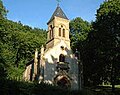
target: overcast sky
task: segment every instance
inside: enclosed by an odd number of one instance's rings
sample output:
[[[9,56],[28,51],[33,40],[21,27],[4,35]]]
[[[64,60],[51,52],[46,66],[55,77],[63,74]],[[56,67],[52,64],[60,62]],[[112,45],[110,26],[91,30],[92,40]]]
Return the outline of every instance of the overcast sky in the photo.
[[[44,29],[47,29],[47,24],[46,24],[52,15],[55,10],[57,6],[57,0],[3,0],[4,5],[9,12],[8,13],[7,18],[14,21],[21,21],[23,24]],[[89,22],[94,21],[95,19],[96,10],[100,7],[100,4],[102,4],[104,0],[61,0],[60,5],[60,6],[69,19],[72,20],[73,18],[80,17],[84,20],[88,21]]]

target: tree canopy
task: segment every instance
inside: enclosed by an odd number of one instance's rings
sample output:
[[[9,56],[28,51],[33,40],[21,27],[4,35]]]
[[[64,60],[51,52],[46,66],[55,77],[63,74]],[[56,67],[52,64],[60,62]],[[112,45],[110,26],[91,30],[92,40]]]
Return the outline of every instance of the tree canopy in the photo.
[[[74,52],[76,48],[77,49],[78,49],[82,47],[82,44],[85,39],[86,41],[87,36],[91,29],[91,26],[89,22],[85,21],[81,18],[80,17],[76,17],[76,18],[70,21],[70,33],[71,45]]]
[[[5,17],[6,16],[8,11],[6,10],[3,4],[2,0],[0,0],[0,19]]]
[[[89,34],[87,39],[84,45],[84,54],[82,58],[84,65],[84,74],[86,81],[86,85],[88,85],[87,83],[91,83],[95,85],[101,84],[104,83],[114,84],[119,83],[120,79],[120,69],[119,71],[120,66],[120,62],[118,57],[120,56],[120,0],[108,0],[103,3],[97,11],[96,17],[96,21],[92,23],[92,30]]]
[[[5,19],[1,19],[0,22],[0,54],[0,59],[3,61],[0,61],[4,66],[7,72],[9,78],[14,77],[20,76],[24,75],[22,74],[25,68],[25,64],[33,58],[34,54],[35,48],[40,48],[42,44],[45,44],[46,40],[46,31],[41,29],[37,28],[32,29],[32,28],[26,25],[24,25],[19,22],[15,22]]]

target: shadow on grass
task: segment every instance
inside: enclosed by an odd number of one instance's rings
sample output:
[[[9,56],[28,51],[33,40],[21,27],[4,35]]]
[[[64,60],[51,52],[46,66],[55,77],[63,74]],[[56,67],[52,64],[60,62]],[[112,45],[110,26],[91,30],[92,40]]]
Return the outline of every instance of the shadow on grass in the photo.
[[[120,95],[120,88],[115,88],[115,90],[116,91],[112,92],[112,87],[108,86],[99,86],[95,87],[89,88],[90,89],[95,92],[93,93],[96,95]]]
[[[106,87],[102,86],[85,88],[80,91],[67,89],[64,89],[57,86],[48,85],[43,83],[39,84],[35,82],[26,82],[22,81],[8,80],[0,80],[0,95],[120,95],[120,88],[116,88],[114,94],[111,90],[111,87]]]
[[[94,95],[89,91],[85,90],[79,91],[74,91],[76,90],[73,91],[69,89],[65,89],[55,86],[49,85],[42,83],[41,84],[30,82],[19,81],[11,80],[0,80],[0,93],[2,93],[2,95]]]
[[[116,89],[114,93],[111,92],[111,88],[110,87],[106,87],[100,86],[93,88],[84,88],[83,90],[79,91],[72,90],[68,89],[64,89],[57,86],[48,85],[43,83],[39,84],[35,82],[34,83],[32,82],[17,81],[13,80],[0,80],[0,95],[120,95],[120,89]]]

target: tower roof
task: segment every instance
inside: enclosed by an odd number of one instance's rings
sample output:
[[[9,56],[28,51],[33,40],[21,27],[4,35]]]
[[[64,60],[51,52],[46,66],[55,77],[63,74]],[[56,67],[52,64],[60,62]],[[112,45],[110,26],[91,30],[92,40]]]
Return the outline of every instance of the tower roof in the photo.
[[[53,20],[55,16],[58,17],[63,18],[68,20],[67,16],[65,14],[62,9],[61,9],[59,5],[58,5],[52,16],[48,22],[48,23],[52,20]]]

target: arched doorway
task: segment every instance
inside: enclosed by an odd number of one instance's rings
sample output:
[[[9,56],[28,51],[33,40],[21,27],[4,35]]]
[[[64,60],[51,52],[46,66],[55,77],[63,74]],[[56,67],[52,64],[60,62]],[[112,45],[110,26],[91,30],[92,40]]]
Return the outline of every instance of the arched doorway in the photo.
[[[55,84],[60,87],[68,89],[69,88],[71,88],[71,82],[69,77],[65,75],[59,75],[55,77],[54,80]]]

